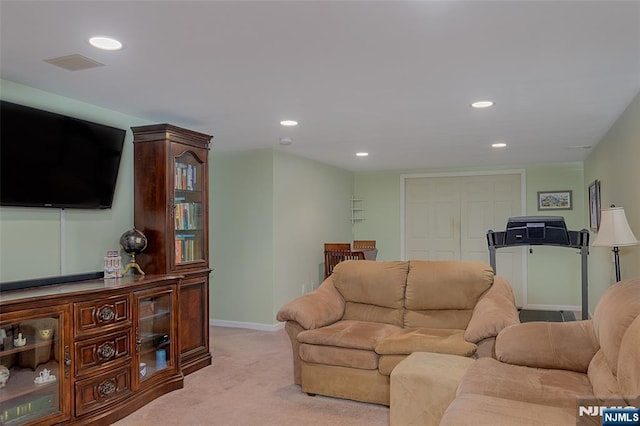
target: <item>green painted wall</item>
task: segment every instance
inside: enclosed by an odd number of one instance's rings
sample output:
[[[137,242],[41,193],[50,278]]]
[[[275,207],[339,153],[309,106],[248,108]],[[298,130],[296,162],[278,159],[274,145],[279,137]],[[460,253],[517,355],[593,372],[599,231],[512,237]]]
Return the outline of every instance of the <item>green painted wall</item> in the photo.
[[[274,151],[274,236],[275,272],[272,322],[280,306],[292,299],[317,287],[324,278],[324,258],[323,243],[332,241],[349,243],[352,239],[350,201],[353,191],[353,174],[348,171],[278,151]]]
[[[558,215],[564,217],[568,230],[581,230],[588,226],[584,223],[585,193],[582,183],[584,179],[582,163],[554,164],[526,168],[527,198],[527,215]],[[578,250],[546,246],[535,246],[527,255],[527,270],[528,274],[527,297],[527,305],[554,305],[564,307],[581,306],[581,257]],[[573,209],[556,211],[537,211],[537,191],[571,190],[573,199]]]
[[[273,324],[271,304],[274,278],[273,223],[273,166],[271,150],[263,150],[234,153],[218,153],[214,150],[210,155],[210,171],[210,264],[213,269],[210,291],[210,318],[228,321]]]
[[[594,149],[585,162],[584,191],[596,179],[601,180],[601,196],[603,208],[612,204],[624,208],[630,226],[636,237],[640,237],[640,94],[638,93],[624,112]],[[615,272],[610,249],[603,247],[592,247],[590,253],[590,305],[592,312],[597,301],[608,287],[615,282]],[[620,248],[621,279],[640,276],[640,246]],[[584,222],[588,223],[588,211],[585,200]],[[593,233],[592,240],[597,235]]]
[[[354,239],[376,239],[380,260],[393,260],[400,259],[400,205],[401,175],[413,173],[465,173],[477,171],[516,169],[524,169],[526,176],[526,214],[538,214],[536,200],[538,191],[551,190],[572,190],[574,198],[574,210],[556,212],[565,217],[569,229],[581,229],[585,227],[584,218],[584,196],[582,163],[561,163],[561,164],[526,166],[517,165],[497,168],[438,169],[384,172],[359,172],[355,174],[354,185],[355,196],[364,199],[366,220],[354,225]],[[552,251],[550,247],[538,247],[528,257],[528,277],[527,304],[562,306],[580,306],[580,259],[573,250],[563,249]]]
[[[284,303],[316,287],[322,278],[319,274],[323,258],[322,244],[328,240],[350,241],[352,237],[350,219],[350,199],[353,187],[353,173],[281,152],[269,149],[230,153],[213,153],[210,174],[212,178],[211,187],[210,234],[212,274],[210,316],[214,321],[234,323],[274,324],[277,311]]]
[[[11,281],[87,272],[101,271],[104,266],[104,257],[107,250],[119,249],[119,238],[122,233],[133,226],[133,154],[131,126],[151,124],[144,120],[4,80],[0,80],[0,96],[4,100],[48,110],[128,130],[120,166],[112,209],[102,210],[64,210],[64,221],[61,209],[4,207],[0,208],[0,281]],[[61,223],[64,223],[64,234],[61,233]],[[60,245],[65,247],[63,252]]]
[[[400,172],[356,172],[354,179],[354,193],[355,197],[363,200],[365,221],[356,222],[353,226],[354,239],[375,240],[378,251],[377,260],[400,260],[400,176]]]

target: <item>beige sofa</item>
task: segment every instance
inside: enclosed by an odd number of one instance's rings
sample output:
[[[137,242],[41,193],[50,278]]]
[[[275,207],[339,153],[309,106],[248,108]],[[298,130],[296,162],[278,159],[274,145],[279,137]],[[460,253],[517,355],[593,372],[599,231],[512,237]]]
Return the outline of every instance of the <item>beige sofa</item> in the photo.
[[[479,262],[441,261],[408,261],[378,262],[366,261],[342,261],[317,290],[293,300],[281,308],[277,315],[277,320],[286,322],[285,328],[290,338],[293,352],[294,381],[305,392],[389,405],[389,376],[394,367],[411,353],[421,351],[454,354],[468,357],[492,355],[495,337],[503,327],[519,322],[510,285],[504,278],[495,277],[490,266]]]
[[[548,425],[601,424],[601,418],[593,415],[594,407],[640,407],[640,277],[618,283],[609,288],[598,303],[591,320],[561,323],[533,322],[514,325],[506,328],[498,335],[495,348],[497,359],[483,358],[470,362],[455,356],[439,356],[432,354],[416,354],[399,365],[393,373],[390,418],[391,425],[501,425],[544,424]],[[456,375],[458,383],[450,383]]]

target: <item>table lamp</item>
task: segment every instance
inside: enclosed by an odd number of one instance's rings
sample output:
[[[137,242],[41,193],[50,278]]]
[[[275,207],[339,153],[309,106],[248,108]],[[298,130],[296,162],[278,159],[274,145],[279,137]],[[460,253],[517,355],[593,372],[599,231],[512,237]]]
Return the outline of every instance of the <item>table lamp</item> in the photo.
[[[620,272],[619,253],[619,247],[637,245],[640,243],[633,233],[627,221],[623,207],[616,207],[613,205],[609,208],[605,208],[601,210],[601,224],[597,235],[593,243],[593,246],[613,247],[616,275],[616,283],[621,280]]]

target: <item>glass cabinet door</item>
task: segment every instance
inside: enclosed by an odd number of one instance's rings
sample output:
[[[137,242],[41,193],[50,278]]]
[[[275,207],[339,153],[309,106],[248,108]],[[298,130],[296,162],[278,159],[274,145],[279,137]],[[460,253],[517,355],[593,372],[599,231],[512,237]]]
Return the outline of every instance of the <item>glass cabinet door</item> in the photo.
[[[174,212],[174,224],[175,264],[178,265],[186,263],[204,260],[204,225],[203,218],[205,213],[203,207],[204,196],[203,189],[204,185],[203,164],[190,152],[186,152],[176,158],[174,164],[174,198],[173,202]]]
[[[61,335],[63,328],[62,312],[38,317],[38,311],[30,311],[23,316],[11,315],[10,319],[6,315],[0,322],[0,425],[19,425],[49,418],[52,422],[65,417],[63,386],[69,376],[69,366],[64,364],[68,357],[68,347],[63,347]]]
[[[164,292],[138,298],[138,306],[137,349],[139,364],[139,384],[144,382],[163,370],[175,368],[175,362],[172,358],[172,325],[172,292]]]

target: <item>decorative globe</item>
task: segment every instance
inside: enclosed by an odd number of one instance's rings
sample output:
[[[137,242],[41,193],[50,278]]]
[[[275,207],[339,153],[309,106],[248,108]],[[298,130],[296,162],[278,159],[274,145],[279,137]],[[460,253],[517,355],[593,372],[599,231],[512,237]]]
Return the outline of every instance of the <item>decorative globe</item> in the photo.
[[[125,252],[131,255],[131,259],[129,263],[125,268],[123,275],[124,275],[131,269],[137,270],[141,275],[145,275],[140,266],[136,262],[135,256],[143,251],[147,246],[147,239],[143,233],[135,228],[125,232],[120,238],[120,246]]]
[[[119,240],[121,248],[127,253],[132,254],[138,254],[145,250],[147,246],[147,239],[145,235],[140,231],[134,228],[123,233]]]

